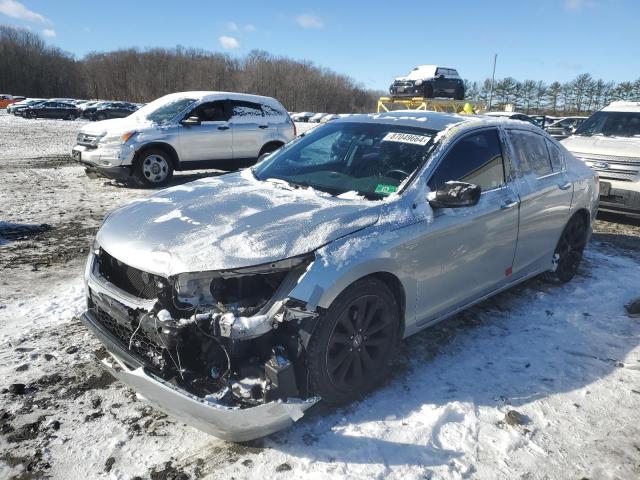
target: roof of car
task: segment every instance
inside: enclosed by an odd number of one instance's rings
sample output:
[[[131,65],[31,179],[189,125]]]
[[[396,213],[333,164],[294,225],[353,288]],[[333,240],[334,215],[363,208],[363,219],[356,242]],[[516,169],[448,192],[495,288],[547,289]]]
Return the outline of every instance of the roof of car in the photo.
[[[374,114],[357,114],[346,117],[342,117],[331,122],[386,123],[395,123],[399,125],[420,128],[437,131],[441,131],[453,126],[458,125],[464,128],[473,128],[478,126],[501,125],[506,125],[523,129],[531,130],[541,133],[541,129],[527,122],[505,118],[501,116],[497,117],[492,117],[472,115],[461,115],[428,111],[404,110],[388,112]]]
[[[601,110],[605,111],[626,112],[640,112],[640,102],[624,101],[615,101],[610,104]]]
[[[177,92],[161,97],[168,99],[173,98],[177,99],[184,98],[191,98],[202,101],[211,101],[216,100],[222,97],[230,99],[250,101],[256,102],[257,101],[269,104],[278,104],[276,100],[270,97],[257,95],[232,92],[218,91],[187,91],[185,92]]]

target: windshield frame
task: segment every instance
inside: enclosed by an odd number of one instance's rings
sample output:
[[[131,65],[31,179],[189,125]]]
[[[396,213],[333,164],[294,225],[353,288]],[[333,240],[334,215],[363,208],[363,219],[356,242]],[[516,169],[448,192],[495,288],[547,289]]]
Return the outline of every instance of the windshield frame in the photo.
[[[638,127],[638,133],[631,135],[619,135],[603,133],[602,126],[598,132],[589,133],[585,133],[585,130],[597,124],[603,116],[615,117],[619,117],[627,115],[637,116],[640,120],[640,112],[626,111],[601,110],[596,112],[582,122],[575,130],[574,135],[582,137],[587,137],[600,136],[618,138],[640,138],[640,124]],[[612,120],[606,119],[602,122],[604,123]]]
[[[330,195],[336,197],[352,191],[358,195],[369,200],[383,200],[393,195],[401,196],[421,173],[432,158],[439,142],[438,135],[440,131],[426,128],[422,126],[385,122],[375,122],[346,120],[338,120],[322,125],[300,135],[254,166],[249,169],[256,180],[267,182],[271,180],[281,181],[300,188],[311,188],[325,192]],[[418,134],[430,137],[428,142],[424,145],[424,154],[413,170],[398,185],[396,191],[388,195],[372,192],[362,192],[352,188],[336,194],[330,193],[322,189],[336,190],[329,186],[297,183],[293,181],[273,176],[263,176],[257,170],[268,162],[272,162],[310,136],[330,129],[332,130],[342,125],[371,126],[384,126],[390,128],[388,133],[392,133],[393,127],[405,130],[411,130]]]

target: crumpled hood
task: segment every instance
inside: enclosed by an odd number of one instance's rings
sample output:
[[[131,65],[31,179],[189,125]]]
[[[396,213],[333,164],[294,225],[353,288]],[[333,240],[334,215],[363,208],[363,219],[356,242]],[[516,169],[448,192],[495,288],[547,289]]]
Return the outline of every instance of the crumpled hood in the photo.
[[[249,169],[215,178],[207,178],[167,189],[144,199],[138,200],[110,214],[97,234],[97,241],[109,254],[126,264],[147,272],[165,276],[186,272],[233,269],[267,263],[311,252],[332,241],[373,224],[378,220],[382,202],[369,201],[362,199],[340,199],[308,189],[294,189],[285,185],[256,181]]]
[[[146,119],[136,116],[135,113],[127,117],[99,121],[89,123],[82,127],[79,132],[92,135],[103,135],[108,132],[111,135],[120,135],[130,131],[138,129],[144,126],[148,126],[150,124]]]
[[[609,137],[599,136],[583,136],[575,135],[560,141],[570,152],[579,157],[589,157],[590,154],[618,156],[640,158],[640,138]]]

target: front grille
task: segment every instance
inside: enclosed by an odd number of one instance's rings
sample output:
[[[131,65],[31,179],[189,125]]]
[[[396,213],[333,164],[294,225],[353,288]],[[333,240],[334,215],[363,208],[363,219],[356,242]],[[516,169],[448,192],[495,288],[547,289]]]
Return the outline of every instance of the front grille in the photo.
[[[130,351],[144,363],[159,370],[163,369],[165,365],[164,358],[164,348],[156,343],[143,332],[139,329],[137,331],[126,326],[112,318],[109,314],[98,306],[93,305],[96,313],[96,320],[120,342],[124,348]]]
[[[392,85],[395,87],[405,87],[405,88],[409,87],[413,87],[413,83],[409,81],[397,81]]]
[[[85,146],[91,148],[96,148],[99,140],[99,136],[82,133],[78,133],[77,138],[77,144]]]
[[[159,292],[162,287],[162,278],[127,265],[113,257],[101,248],[97,258],[98,266],[98,270],[101,276],[122,290],[139,298],[146,299],[152,299],[157,298]]]

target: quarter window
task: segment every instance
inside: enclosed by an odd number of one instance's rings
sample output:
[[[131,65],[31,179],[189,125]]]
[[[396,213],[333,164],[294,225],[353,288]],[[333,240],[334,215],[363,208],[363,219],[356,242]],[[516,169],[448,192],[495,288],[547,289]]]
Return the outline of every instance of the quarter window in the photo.
[[[552,166],[554,172],[559,172],[564,170],[565,168],[562,154],[559,148],[548,140],[546,142]]]
[[[508,134],[514,149],[520,167],[519,170],[522,176],[527,175],[532,173],[538,177],[540,177],[554,173],[551,164],[544,137],[534,133],[518,130],[508,130]]]
[[[449,181],[462,181],[480,186],[483,191],[494,189],[505,183],[504,163],[498,133],[494,128],[474,134],[468,135],[457,142],[438,166],[428,182],[429,187],[433,192]]]
[[[270,106],[266,105],[262,105],[262,110],[265,116],[283,116],[284,114],[278,110]]]

